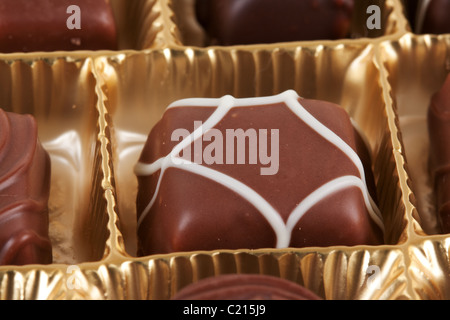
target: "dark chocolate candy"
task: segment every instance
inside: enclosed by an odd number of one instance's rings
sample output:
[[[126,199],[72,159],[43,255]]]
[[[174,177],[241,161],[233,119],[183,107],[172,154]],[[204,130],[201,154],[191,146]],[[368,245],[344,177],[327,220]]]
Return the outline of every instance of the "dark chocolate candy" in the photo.
[[[266,43],[309,40],[333,40],[349,37],[354,4],[354,0],[282,0],[278,1],[268,0],[197,0],[196,8],[199,23],[203,26],[209,36],[212,45],[232,45]]]
[[[79,0],[75,1],[69,0],[0,0],[0,53],[43,51],[56,51],[63,50],[67,51],[80,50],[117,50],[117,39],[115,22],[109,0]],[[72,5],[76,5],[79,9],[72,10]]]
[[[433,182],[433,186],[435,191],[435,201],[439,220],[444,233],[450,233],[450,74],[449,74],[442,88],[432,97],[428,111],[428,123],[430,139],[430,162],[431,174]]]
[[[48,233],[49,224],[48,213],[48,203],[50,184],[50,158],[39,142],[37,135],[37,124],[32,116],[5,112],[0,108],[0,265],[48,264],[52,262],[52,248]]]
[[[365,168],[359,157],[356,133],[345,110],[329,102],[302,99],[293,91],[288,91],[271,97],[239,99],[226,96],[221,99],[190,99],[177,101],[168,108],[161,119],[151,131],[135,169],[139,183],[137,200],[139,255],[185,251],[225,249],[243,249],[372,244],[382,244],[382,220],[374,203],[375,195],[369,191],[373,189],[370,165]],[[195,140],[189,136],[194,130]]]
[[[415,23],[416,23],[416,32],[420,34],[441,34],[450,33],[450,0],[421,0],[418,4]]]
[[[185,287],[178,292],[171,300],[322,300],[319,296],[302,286],[289,280],[266,275],[250,274],[229,274],[206,278]],[[260,314],[266,313],[264,309],[254,310]]]
[[[403,0],[404,12],[409,22],[411,27],[414,32],[416,25],[416,19],[418,4],[421,0]]]

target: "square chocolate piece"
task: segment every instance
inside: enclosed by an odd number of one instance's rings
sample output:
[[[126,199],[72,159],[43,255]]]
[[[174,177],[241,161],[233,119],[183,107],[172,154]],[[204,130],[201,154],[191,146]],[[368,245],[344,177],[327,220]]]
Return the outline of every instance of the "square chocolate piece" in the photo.
[[[117,50],[117,40],[116,27],[112,10],[109,0],[79,0],[75,1],[69,0],[0,0],[0,53],[47,51],[101,50]]]
[[[218,99],[188,99],[175,102],[169,106],[162,118],[151,131],[135,170],[139,184],[137,200],[139,254],[144,255],[185,251],[228,249],[246,249],[352,245],[375,245],[383,243],[383,222],[376,204],[375,187],[366,146],[343,108],[330,102],[302,99],[292,90],[275,96],[239,99],[228,96]]]

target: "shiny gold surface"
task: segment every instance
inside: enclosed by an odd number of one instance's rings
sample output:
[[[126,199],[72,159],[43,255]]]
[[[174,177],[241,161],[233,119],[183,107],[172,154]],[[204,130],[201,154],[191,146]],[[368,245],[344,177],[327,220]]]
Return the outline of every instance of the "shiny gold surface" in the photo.
[[[389,82],[393,89],[392,94],[398,115],[400,128],[405,149],[405,154],[408,164],[407,170],[411,178],[410,186],[414,193],[417,210],[413,217],[415,227],[411,237],[411,244],[408,255],[411,259],[410,272],[415,293],[421,299],[450,299],[449,280],[448,235],[440,235],[435,209],[433,192],[428,167],[429,141],[427,122],[427,112],[431,96],[439,90],[443,84],[446,76],[450,71],[450,37],[446,35],[437,36],[431,35],[416,36],[407,34],[397,40],[383,44],[382,49],[383,62],[389,74]]]
[[[54,246],[54,264],[46,266],[0,266],[0,299],[169,299],[182,287],[205,277],[227,273],[260,273],[274,275],[300,283],[326,299],[450,299],[449,237],[437,234],[425,164],[427,148],[424,115],[430,95],[439,87],[450,67],[450,36],[418,36],[411,34],[399,0],[375,1],[359,1],[351,33],[360,38],[337,41],[319,41],[231,47],[202,47],[202,34],[189,15],[191,0],[111,0],[119,27],[120,51],[39,53],[0,55],[0,105],[10,111],[34,114],[38,120],[40,138],[52,158],[52,185],[50,202],[51,236]],[[342,105],[364,133],[372,152],[380,206],[386,225],[386,245],[376,246],[198,252],[136,257],[135,211],[134,204],[138,185],[132,170],[148,133],[168,104],[177,99],[191,97],[219,97],[228,93],[238,97],[262,96],[279,93],[294,88],[302,97],[328,100]],[[366,8],[370,3],[382,7],[383,30],[368,31],[365,27]]]

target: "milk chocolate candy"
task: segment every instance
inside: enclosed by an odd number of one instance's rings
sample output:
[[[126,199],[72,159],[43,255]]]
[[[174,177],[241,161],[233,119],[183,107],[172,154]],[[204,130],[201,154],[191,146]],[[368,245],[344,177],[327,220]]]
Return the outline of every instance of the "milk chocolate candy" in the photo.
[[[351,24],[354,4],[353,0],[283,0],[279,1],[267,0],[197,0],[196,4],[198,20],[204,27],[210,38],[211,44],[226,45],[235,45],[312,40],[333,40],[348,37]]]
[[[50,158],[39,142],[37,134],[37,125],[35,119],[30,115],[22,115],[6,112],[0,109],[0,265],[48,264],[52,262],[52,250],[48,232],[49,225],[48,212],[48,203],[50,184]]]
[[[228,96],[218,99],[189,99],[177,101],[170,105],[159,122],[151,131],[135,170],[139,182],[137,199],[139,255],[201,250],[274,248],[348,245],[374,245],[383,243],[383,222],[375,202],[370,165],[364,166],[358,154],[361,146],[357,144],[356,132],[345,110],[329,102],[302,99],[293,90],[269,97],[238,99]]]
[[[66,51],[81,50],[117,50],[117,41],[116,28],[112,9],[108,0],[79,0],[75,1],[69,0],[0,0],[0,53],[43,51],[57,51],[62,50]]]
[[[435,201],[438,217],[442,228],[442,232],[446,233],[450,233],[450,75],[448,75],[443,87],[432,97],[428,112],[428,123],[430,139],[430,161],[431,173],[435,195]]]
[[[273,276],[254,274],[229,274],[213,277],[205,278],[182,289],[171,299],[176,300],[322,300],[319,296],[302,286],[291,281]],[[254,310],[260,314],[265,314],[265,309]]]
[[[416,19],[416,32],[420,34],[441,34],[450,33],[450,0],[421,0],[418,5]]]

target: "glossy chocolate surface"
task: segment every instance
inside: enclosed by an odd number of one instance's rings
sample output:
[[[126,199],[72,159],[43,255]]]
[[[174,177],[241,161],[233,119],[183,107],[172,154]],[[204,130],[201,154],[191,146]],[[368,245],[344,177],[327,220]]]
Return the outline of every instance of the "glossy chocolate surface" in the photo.
[[[306,288],[291,281],[267,275],[249,274],[229,274],[212,277],[201,280],[186,287],[179,291],[173,298],[173,300],[323,300]]]
[[[58,51],[63,50],[67,51],[80,50],[117,50],[117,38],[114,17],[108,0],[80,0],[76,1],[66,0],[1,0],[0,5],[0,53],[44,51]],[[67,9],[72,5],[76,5],[80,8],[79,13]],[[80,22],[79,29],[73,27],[76,21]],[[71,17],[79,17],[79,20],[72,20]],[[70,27],[68,27],[68,19]]]
[[[402,0],[404,8],[405,14],[410,24],[411,28],[414,32],[415,31],[416,25],[416,18],[418,6],[420,0]]]
[[[436,199],[435,200],[439,220],[444,233],[450,233],[450,74],[440,91],[433,95],[428,112],[428,123],[430,138],[430,158],[431,174],[434,185]]]
[[[50,157],[38,141],[36,121],[31,116],[5,112],[0,108],[0,265],[48,264],[52,262],[52,249],[48,234],[49,221],[48,216],[48,203],[50,184]]]
[[[374,191],[373,179],[368,163],[361,180],[360,169],[353,161],[362,164],[357,155],[363,148],[346,112],[339,106],[327,102],[301,99],[291,90],[280,95],[268,98],[232,100],[235,105],[225,114],[222,108],[227,106],[226,99],[178,101],[181,105],[169,107],[160,121],[151,131],[136,168],[139,185],[137,201],[139,250],[140,255],[185,251],[227,249],[253,249],[260,248],[379,244],[383,242],[382,233],[365,200],[369,195],[354,185],[331,191],[336,186],[323,187],[330,182],[336,183],[345,177],[350,177],[358,183],[365,179],[369,190]],[[240,164],[227,162],[180,166],[167,165],[170,155],[181,141],[172,141],[173,132],[180,128],[193,133],[195,121],[218,121],[214,127],[225,135],[228,130],[268,130],[272,135],[279,130],[279,169],[270,175],[261,175],[262,161]],[[320,134],[296,114],[292,110],[305,117],[314,116],[314,126],[326,131],[327,138],[338,140],[355,156],[352,161],[348,155]],[[204,154],[211,145],[204,141],[202,148]],[[308,202],[316,198],[320,199],[307,209]],[[189,145],[195,155],[195,142]],[[307,210],[299,216],[300,209]],[[224,115],[218,120],[217,114]],[[228,152],[223,146],[223,154]],[[195,168],[202,172],[192,172]],[[372,191],[372,199],[377,198]]]
[[[415,22],[416,26],[416,32],[420,34],[441,34],[450,33],[450,0],[422,0],[418,2],[417,14]]]
[[[203,25],[210,38],[210,45],[232,45],[266,43],[311,40],[334,40],[348,37],[350,29],[353,11],[353,0],[284,0],[280,1],[266,0],[197,0],[197,13],[199,22]]]

